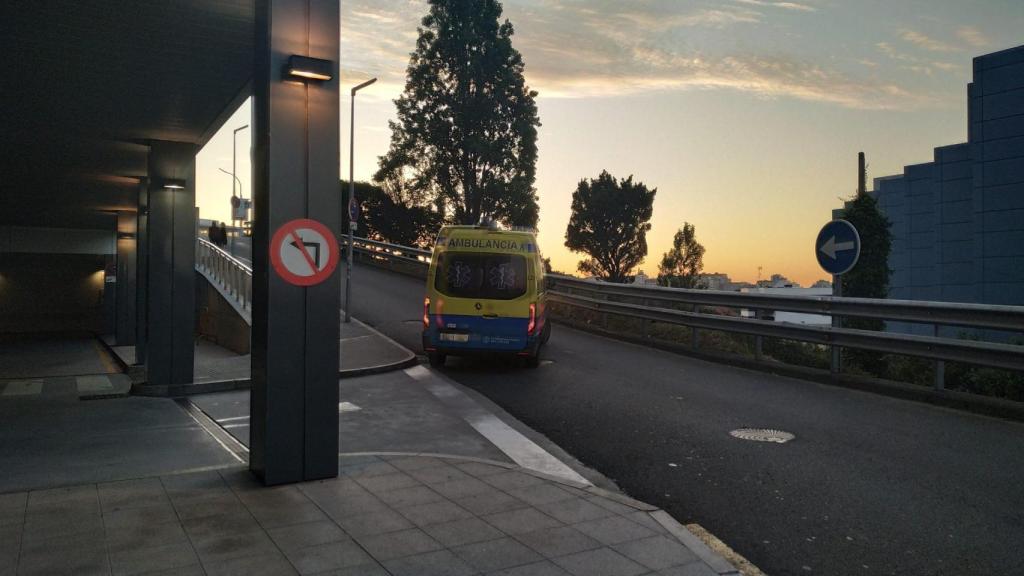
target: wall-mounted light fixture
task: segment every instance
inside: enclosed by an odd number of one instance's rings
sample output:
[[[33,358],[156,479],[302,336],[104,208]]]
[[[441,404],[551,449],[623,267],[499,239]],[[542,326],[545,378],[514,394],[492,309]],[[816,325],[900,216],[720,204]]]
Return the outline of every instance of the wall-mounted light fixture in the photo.
[[[136,234],[131,232],[118,232],[116,237],[120,240],[132,240],[136,239]]]
[[[297,55],[293,55],[289,57],[288,62],[285,68],[285,76],[292,80],[317,81],[330,81],[333,77],[333,61]]]
[[[187,184],[185,180],[177,179],[172,179],[168,180],[165,180],[163,184],[163,188],[171,190],[180,190],[185,189]]]

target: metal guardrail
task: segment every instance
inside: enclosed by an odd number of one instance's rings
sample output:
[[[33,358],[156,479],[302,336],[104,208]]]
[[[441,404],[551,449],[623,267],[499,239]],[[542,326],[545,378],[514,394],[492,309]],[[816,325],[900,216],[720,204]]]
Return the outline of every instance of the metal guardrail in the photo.
[[[251,311],[252,305],[252,268],[232,256],[227,252],[201,236],[196,238],[196,245],[195,264],[197,269],[213,282],[218,283],[227,293],[235,298],[237,302],[244,310]]]
[[[800,341],[836,347],[846,347],[928,358],[936,361],[935,388],[944,388],[944,362],[951,361],[1024,371],[1024,346],[944,337],[939,336],[939,327],[946,326],[1000,330],[1024,333],[1024,306],[1003,306],[962,303],[747,293],[614,284],[551,274],[548,278],[550,300],[564,306],[643,320],[645,338],[651,322],[656,322],[690,327],[692,331],[691,344],[698,348],[698,330],[715,330],[755,336],[755,360],[761,360],[762,339],[766,337]],[[929,325],[933,327],[934,337],[827,326],[812,326],[702,312],[707,306],[760,311],[783,311],[845,317],[871,318]],[[432,251],[354,237],[353,249],[360,254],[383,264],[395,261],[413,263],[425,275]],[[833,355],[833,373],[841,370]]]

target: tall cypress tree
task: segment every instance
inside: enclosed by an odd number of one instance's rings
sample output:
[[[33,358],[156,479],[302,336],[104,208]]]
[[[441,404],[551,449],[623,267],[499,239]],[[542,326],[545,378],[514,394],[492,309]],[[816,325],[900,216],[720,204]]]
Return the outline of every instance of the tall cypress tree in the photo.
[[[523,59],[512,46],[513,27],[509,21],[499,22],[503,8],[498,0],[430,0],[430,12],[423,18],[415,51],[411,54],[405,90],[396,103],[398,121],[390,123],[392,134],[390,151],[380,159],[376,182],[401,176],[414,192],[430,199],[454,223],[476,224],[484,216],[512,225],[536,226],[539,212],[535,187],[538,117],[534,92],[525,85]]]

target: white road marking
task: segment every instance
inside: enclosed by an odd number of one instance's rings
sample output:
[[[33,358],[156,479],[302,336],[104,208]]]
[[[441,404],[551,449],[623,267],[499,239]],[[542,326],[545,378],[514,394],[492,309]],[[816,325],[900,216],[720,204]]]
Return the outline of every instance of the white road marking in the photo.
[[[247,420],[251,417],[247,415],[245,416],[241,416],[224,418],[216,420],[219,423],[229,422],[243,420]]]
[[[512,459],[517,464],[528,469],[591,486],[589,481],[564,463],[490,412],[481,407],[477,402],[454,386],[420,364],[403,371],[414,379],[423,383],[432,394],[455,411],[478,432]]]
[[[7,383],[1,396],[20,396],[37,395],[41,393],[43,384],[43,380],[15,380]]]
[[[107,391],[112,390],[113,386],[109,379],[104,375],[91,375],[87,376],[80,376],[76,377],[77,386],[79,393]]]
[[[346,401],[344,401],[339,403],[339,413],[359,411],[361,407]]]

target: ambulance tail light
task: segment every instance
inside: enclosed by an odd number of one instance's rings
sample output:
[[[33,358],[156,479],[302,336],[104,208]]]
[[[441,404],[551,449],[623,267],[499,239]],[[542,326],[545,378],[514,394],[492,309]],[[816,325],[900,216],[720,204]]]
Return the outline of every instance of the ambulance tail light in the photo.
[[[430,322],[429,313],[429,309],[430,301],[429,297],[425,297],[424,302],[423,315],[422,319],[424,331],[425,330],[429,329]]]
[[[529,319],[527,329],[527,335],[533,335],[536,327],[536,303],[531,303],[529,306]]]

